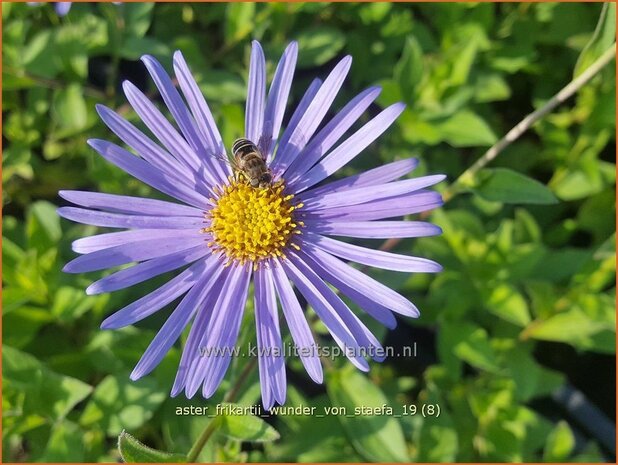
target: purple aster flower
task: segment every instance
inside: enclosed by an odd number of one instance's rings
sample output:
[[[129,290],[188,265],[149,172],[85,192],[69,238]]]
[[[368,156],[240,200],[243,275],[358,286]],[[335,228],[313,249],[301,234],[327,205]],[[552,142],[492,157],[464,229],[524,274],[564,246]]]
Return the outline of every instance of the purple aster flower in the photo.
[[[190,399],[200,389],[204,397],[211,397],[225,376],[238,337],[251,279],[254,284],[254,302],[262,402],[266,410],[286,399],[286,379],[278,303],[308,375],[319,384],[324,378],[313,335],[291,284],[305,297],[350,361],[361,370],[370,370],[364,354],[380,361],[380,342],[328,284],[336,288],[372,317],[392,329],[396,324],[394,313],[416,318],[419,312],[409,300],[345,262],[350,261],[363,265],[402,272],[438,272],[442,267],[431,260],[365,248],[329,236],[376,239],[430,236],[441,233],[437,226],[424,222],[391,219],[432,209],[443,204],[439,193],[426,189],[445,178],[441,175],[402,179],[418,165],[416,159],[399,160],[363,173],[330,182],[324,180],[352,160],[387,129],[405,108],[401,102],[391,105],[344,139],[344,135],[379,95],[380,89],[373,86],[360,93],[318,131],[350,69],[351,57],[343,58],[324,80],[313,80],[279,138],[297,57],[297,43],[291,43],[284,52],[267,93],[264,53],[258,43],[253,41],[245,119],[245,136],[264,159],[271,178],[267,186],[253,187],[248,170],[232,169],[227,159],[225,146],[210,110],[181,53],[176,51],[173,62],[179,91],[158,61],[148,55],[142,58],[174,120],[174,126],[141,91],[128,81],[123,85],[127,99],[158,143],[109,108],[96,107],[103,121],[137,156],[116,144],[101,139],[88,142],[105,159],[150,186],[173,198],[176,202],[81,191],[61,191],[60,196],[80,207],[62,207],[58,211],[62,217],[81,223],[125,230],[83,238],[73,242],[73,250],[83,255],[66,264],[64,271],[76,274],[139,262],[90,284],[88,295],[124,289],[171,270],[185,269],[161,287],[112,314],[101,324],[104,329],[120,328],[142,320],[183,295],[182,300],[158,332],[130,376],[134,381],[153,370],[193,319],[171,394],[184,392]]]
[[[65,16],[70,11],[72,4],[72,2],[53,2],[55,11],[58,16],[61,17]],[[40,2],[28,2],[26,3],[30,6],[35,6],[40,4]]]

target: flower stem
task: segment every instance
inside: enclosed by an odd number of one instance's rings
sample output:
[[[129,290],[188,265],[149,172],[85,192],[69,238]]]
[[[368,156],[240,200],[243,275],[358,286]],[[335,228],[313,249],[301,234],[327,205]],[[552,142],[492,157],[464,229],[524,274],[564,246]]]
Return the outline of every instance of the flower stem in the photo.
[[[455,195],[457,186],[461,181],[472,178],[481,169],[493,160],[508,146],[516,140],[529,129],[535,123],[555,109],[558,105],[562,104],[602,70],[607,65],[615,58],[616,52],[616,43],[613,43],[598,59],[576,78],[564,87],[540,108],[528,115],[523,119],[471,166],[461,174],[449,188],[444,192],[444,201],[446,202]]]
[[[216,430],[220,422],[220,417],[214,417],[208,424],[191,448],[187,455],[187,463],[195,463],[199,455],[212,435]],[[233,402],[239,393],[242,386],[254,368],[256,364],[257,359],[254,359],[245,366],[233,385],[224,398],[222,402]]]

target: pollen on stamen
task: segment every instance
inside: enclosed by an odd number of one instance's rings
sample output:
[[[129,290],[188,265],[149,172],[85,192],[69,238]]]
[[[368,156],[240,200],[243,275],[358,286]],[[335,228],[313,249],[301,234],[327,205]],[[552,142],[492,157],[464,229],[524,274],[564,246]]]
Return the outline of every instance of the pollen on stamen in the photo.
[[[211,234],[207,244],[213,251],[227,258],[226,266],[236,261],[243,265],[248,261],[253,262],[254,270],[262,260],[273,257],[285,257],[284,249],[290,246],[300,250],[298,245],[291,242],[293,236],[301,233],[299,227],[305,226],[302,222],[295,219],[295,213],[303,204],[293,204],[294,195],[282,195],[285,186],[281,181],[266,188],[254,188],[243,179],[232,179],[230,184],[220,189],[220,193],[213,206],[204,216],[211,224],[200,232]]]

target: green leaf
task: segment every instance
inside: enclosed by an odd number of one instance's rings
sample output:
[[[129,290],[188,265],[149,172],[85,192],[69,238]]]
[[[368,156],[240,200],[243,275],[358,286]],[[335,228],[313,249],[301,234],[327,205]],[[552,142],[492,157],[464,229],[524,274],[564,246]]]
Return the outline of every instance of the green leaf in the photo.
[[[406,38],[401,58],[395,67],[395,78],[399,84],[402,95],[406,102],[413,103],[417,92],[417,88],[420,83],[423,76],[424,67],[423,62],[423,53],[420,45],[415,37],[411,35]]]
[[[344,408],[343,412],[337,416],[357,452],[368,461],[383,462],[408,462],[409,458],[402,428],[399,420],[390,415],[379,415],[364,413],[362,409],[381,408],[388,405],[388,400],[379,387],[369,381],[366,377],[350,367],[340,371],[333,371],[329,374],[327,382],[327,390],[333,406]]]
[[[249,34],[253,30],[255,15],[255,3],[247,2],[235,2],[227,4],[225,27],[225,42],[229,45],[239,42]]]
[[[449,117],[446,121],[436,124],[435,127],[440,134],[443,140],[456,147],[489,146],[496,142],[497,138],[493,131],[485,121],[478,115],[468,110],[462,110]]]
[[[558,202],[551,190],[541,183],[527,176],[512,170],[505,168],[483,169],[478,173],[476,183],[472,186],[474,192],[486,200],[514,204],[539,204],[543,205],[554,204]]]
[[[548,437],[546,445],[543,454],[543,462],[566,462],[574,448],[575,444],[575,439],[573,433],[567,423],[563,421],[559,421]]]
[[[146,446],[140,442],[131,435],[127,433],[123,429],[118,438],[118,449],[122,460],[126,463],[185,463],[187,460],[185,455],[181,454],[174,454],[160,451]]]
[[[603,6],[597,25],[592,37],[579,56],[574,69],[574,78],[578,76],[600,57],[616,40],[616,4],[613,2],[606,2]]]
[[[134,37],[133,36],[126,38],[121,47],[119,53],[121,57],[130,60],[138,60],[142,55],[149,54],[159,57],[169,56],[170,52],[169,47],[164,43],[153,37]]]
[[[460,359],[466,362],[472,366],[482,370],[497,373],[501,371],[497,361],[496,356],[491,346],[487,332],[482,328],[467,324],[458,324],[459,332],[458,339],[460,340],[454,344],[452,348],[453,353]]]
[[[60,462],[83,462],[85,457],[84,433],[75,423],[65,420],[61,422],[54,424],[42,459],[39,460],[47,463]]]
[[[252,442],[270,442],[279,439],[279,433],[271,426],[259,417],[252,415],[236,415],[234,413],[221,415],[216,421],[220,421],[219,431],[226,436],[236,440]],[[232,409],[240,407],[235,404],[224,404],[223,405]]]
[[[116,376],[110,375],[103,379],[97,386],[92,397],[86,406],[80,419],[80,424],[85,427],[89,427],[95,424],[112,436],[119,434],[125,428],[137,429],[149,420],[154,414],[156,410],[166,398],[166,394],[159,387],[155,379],[151,377],[142,379],[134,382],[129,379],[128,374],[123,373]]]
[[[326,26],[317,26],[304,29],[298,34],[297,38],[299,46],[298,63],[298,68],[303,68],[319,66],[324,64],[335,57],[343,47],[346,41],[346,37],[340,30]]]
[[[30,247],[35,247],[40,251],[44,251],[51,247],[56,245],[60,239],[62,234],[60,223],[60,219],[56,211],[56,206],[46,201],[38,201],[33,203],[28,212],[27,233]]]
[[[523,296],[511,284],[501,283],[492,288],[486,304],[489,311],[497,316],[518,326],[526,326],[530,321],[530,316],[527,304]]]
[[[65,417],[73,408],[77,404],[87,397],[92,390],[91,386],[77,379],[56,373],[47,368],[44,364],[31,355],[8,346],[3,346],[2,352],[4,388],[8,390],[15,390],[25,396],[24,407],[24,413],[34,413],[47,416],[53,419],[60,419]]]
[[[152,19],[152,14],[154,6],[154,3],[150,2],[125,2],[120,7],[124,18],[126,35],[136,37],[143,37],[149,29]]]
[[[79,84],[74,83],[69,85],[64,89],[60,90],[55,96],[53,106],[56,121],[62,128],[70,130],[80,130],[86,127],[87,123],[87,111],[83,89]]]

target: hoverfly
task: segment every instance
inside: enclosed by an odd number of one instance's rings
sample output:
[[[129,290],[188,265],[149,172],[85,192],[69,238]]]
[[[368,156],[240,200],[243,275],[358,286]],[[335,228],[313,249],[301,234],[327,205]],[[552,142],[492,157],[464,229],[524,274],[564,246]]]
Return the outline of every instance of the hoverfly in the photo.
[[[217,155],[212,154],[210,155],[226,163],[232,167],[234,174],[237,178],[241,176],[248,180],[251,187],[256,188],[265,188],[271,186],[272,178],[272,174],[266,163],[266,159],[259,148],[247,138],[238,138],[232,146],[232,160],[223,154]]]

